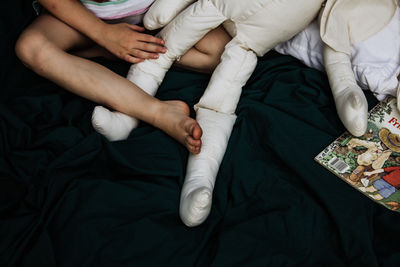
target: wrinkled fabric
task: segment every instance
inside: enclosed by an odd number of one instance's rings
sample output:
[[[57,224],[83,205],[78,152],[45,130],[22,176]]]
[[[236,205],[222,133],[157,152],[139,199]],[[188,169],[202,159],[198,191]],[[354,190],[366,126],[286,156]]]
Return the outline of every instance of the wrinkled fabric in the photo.
[[[98,17],[102,19],[108,20],[112,20],[119,19],[132,16],[137,16],[145,13],[149,8],[154,1],[155,0],[123,0],[111,1],[99,3],[94,1],[86,0],[80,0],[84,6],[94,13]]]
[[[252,76],[245,87],[236,112],[238,116],[215,185],[213,208],[209,217],[201,226],[190,229],[183,225],[178,216],[179,196],[185,172],[188,154],[184,147],[160,131],[142,123],[125,141],[109,143],[91,128],[90,117],[95,104],[68,92],[31,72],[16,59],[13,48],[17,36],[35,16],[30,4],[23,0],[7,1],[7,13],[1,21],[0,110],[0,266],[68,266],[352,266],[397,266],[400,261],[400,216],[367,198],[315,162],[313,158],[344,130],[338,118],[325,74],[306,67],[294,58],[272,52],[261,58]],[[208,83],[209,76],[174,68],[167,75],[157,95],[161,99],[182,99],[191,106],[198,101]],[[130,65],[120,62],[98,61],[124,76]],[[377,104],[372,95],[367,93],[370,106]]]
[[[399,82],[397,77],[400,72],[400,10],[398,7],[396,12],[389,23],[381,30],[365,40],[352,44],[350,52],[350,58],[352,67],[357,83],[362,89],[372,91],[378,100],[382,100],[389,95],[396,97]],[[275,50],[283,54],[294,56],[308,66],[323,71],[325,70],[323,55],[323,42],[320,36],[320,31],[318,21],[314,20],[307,28],[288,41],[276,46]]]

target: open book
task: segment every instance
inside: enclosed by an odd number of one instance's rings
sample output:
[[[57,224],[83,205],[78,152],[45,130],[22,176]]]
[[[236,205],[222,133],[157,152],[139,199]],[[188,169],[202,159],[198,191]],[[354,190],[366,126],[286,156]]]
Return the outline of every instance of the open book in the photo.
[[[362,137],[355,137],[347,132],[343,134],[315,157],[316,161],[361,192],[370,198],[392,210],[400,212],[400,114],[397,109],[396,98],[389,97],[375,106],[369,113],[367,131]]]

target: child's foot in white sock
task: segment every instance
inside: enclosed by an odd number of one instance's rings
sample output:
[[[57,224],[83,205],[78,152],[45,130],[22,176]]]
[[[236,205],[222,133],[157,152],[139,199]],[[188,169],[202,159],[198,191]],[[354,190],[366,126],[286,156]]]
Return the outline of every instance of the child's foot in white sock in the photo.
[[[92,124],[95,130],[106,137],[110,141],[126,140],[130,133],[138,124],[138,120],[125,114],[118,112],[113,112],[101,106],[96,106],[92,114]]]

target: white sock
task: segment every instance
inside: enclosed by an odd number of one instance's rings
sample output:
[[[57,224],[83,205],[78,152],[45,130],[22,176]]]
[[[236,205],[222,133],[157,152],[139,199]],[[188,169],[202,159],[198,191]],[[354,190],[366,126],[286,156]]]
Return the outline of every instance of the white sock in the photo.
[[[137,127],[138,123],[137,119],[116,111],[113,112],[100,106],[97,105],[92,115],[92,124],[95,130],[105,136],[109,141],[117,141],[126,139],[132,130]],[[148,94],[154,96],[166,72],[172,63],[171,59],[162,57],[159,61],[155,60],[147,60],[141,63],[135,64],[132,65],[127,75],[127,79],[132,82]]]
[[[212,198],[212,194],[216,177],[227,146],[234,123],[236,119],[236,115],[220,113],[208,109],[198,108],[196,119],[203,130],[202,141],[202,148],[200,154],[196,155],[190,154],[188,162],[186,176],[181,193],[180,208],[180,215],[183,222],[190,227],[196,226],[202,223],[207,217],[211,210]]]
[[[133,128],[137,127],[138,120],[125,114],[118,112],[112,112],[105,108],[101,106],[96,106],[92,114],[92,124],[95,130],[106,137],[109,141],[113,141],[126,140]]]
[[[138,119],[134,118],[122,113],[115,111],[111,111],[101,106],[96,106],[92,114],[92,124],[95,130],[106,137],[108,140],[113,141],[125,140],[133,129],[137,127],[138,123]],[[154,96],[156,93],[162,78],[155,79],[154,75],[142,70],[141,68],[150,68],[146,65],[155,65],[152,63],[146,61],[138,64],[133,64],[130,69],[127,76],[128,79],[150,95]]]

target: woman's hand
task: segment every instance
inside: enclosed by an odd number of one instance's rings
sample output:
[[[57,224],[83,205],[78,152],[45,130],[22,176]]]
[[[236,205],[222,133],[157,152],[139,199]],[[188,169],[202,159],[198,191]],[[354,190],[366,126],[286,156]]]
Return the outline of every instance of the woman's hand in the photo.
[[[131,63],[136,63],[141,62],[145,59],[154,59],[158,58],[158,53],[165,53],[166,51],[163,40],[154,36],[142,33],[145,29],[139,26],[126,23],[120,23],[116,24],[106,24],[101,40],[98,40],[99,44],[104,47],[119,58]]]

